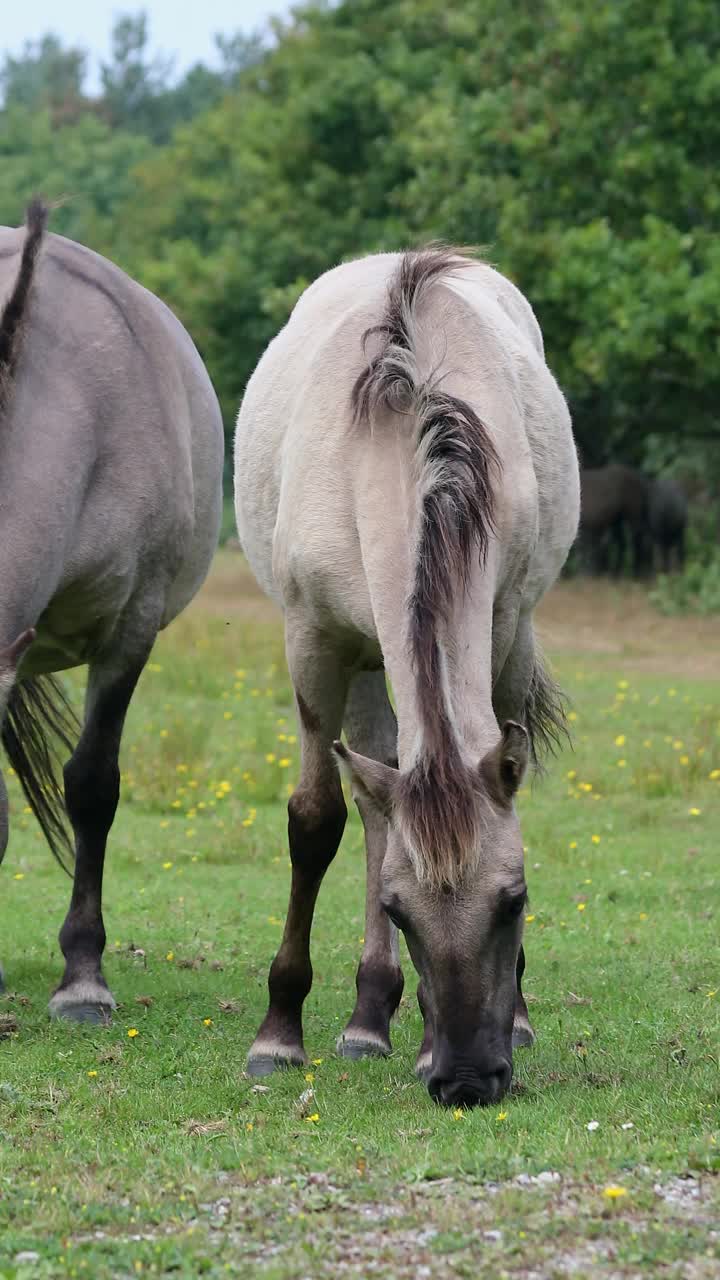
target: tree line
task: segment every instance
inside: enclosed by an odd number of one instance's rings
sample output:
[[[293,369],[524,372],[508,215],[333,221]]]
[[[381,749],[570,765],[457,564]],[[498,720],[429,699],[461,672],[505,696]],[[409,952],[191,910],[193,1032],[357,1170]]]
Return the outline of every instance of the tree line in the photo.
[[[114,259],[169,303],[193,334],[216,384],[229,429],[249,373],[307,282],[344,257],[436,239],[480,246],[486,257],[517,282],[534,305],[544,332],[548,357],[570,401],[583,461],[592,466],[617,458],[654,469],[679,462],[720,480],[720,239],[720,27],[715,0],[459,0],[342,0],[299,7],[265,37],[219,36],[215,68],[198,64],[178,80],[167,60],[151,51],[145,14],[122,16],[116,23],[97,96],[85,91],[87,55],[49,35],[0,67],[0,220],[15,225],[34,191],[60,202],[51,225]]]

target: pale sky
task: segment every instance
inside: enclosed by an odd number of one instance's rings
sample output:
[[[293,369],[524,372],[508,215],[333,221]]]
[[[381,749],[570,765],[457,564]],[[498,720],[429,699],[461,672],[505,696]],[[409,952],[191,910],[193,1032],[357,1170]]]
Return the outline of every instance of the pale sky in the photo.
[[[181,72],[197,61],[213,62],[213,35],[217,32],[231,34],[240,29],[249,33],[263,26],[272,15],[286,16],[291,6],[291,0],[188,0],[79,0],[32,0],[27,5],[14,0],[6,0],[0,7],[2,11],[0,26],[0,61],[5,53],[18,54],[27,40],[36,40],[48,32],[56,33],[64,43],[89,49],[88,83],[91,88],[97,85],[99,60],[108,56],[110,31],[115,17],[144,10],[149,14],[150,51],[176,56],[176,71]]]

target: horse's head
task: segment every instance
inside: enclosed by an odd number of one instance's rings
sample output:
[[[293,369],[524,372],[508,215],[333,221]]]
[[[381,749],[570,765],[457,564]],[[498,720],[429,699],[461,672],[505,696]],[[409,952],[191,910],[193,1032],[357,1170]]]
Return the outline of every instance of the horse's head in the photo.
[[[495,1103],[508,1089],[512,1076],[512,1040],[517,988],[516,977],[526,899],[522,840],[513,801],[528,761],[528,736],[521,726],[508,721],[496,746],[474,765],[444,772],[427,763],[409,775],[336,746],[358,789],[388,818],[388,844],[382,872],[381,905],[403,934],[422,985],[424,1014],[432,1035],[432,1052],[424,1073],[432,1097],[448,1106]]]

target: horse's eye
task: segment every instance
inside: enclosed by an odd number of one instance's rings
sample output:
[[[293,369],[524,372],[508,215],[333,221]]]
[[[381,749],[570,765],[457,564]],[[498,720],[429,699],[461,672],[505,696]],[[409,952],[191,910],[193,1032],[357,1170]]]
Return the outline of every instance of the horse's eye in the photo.
[[[503,902],[502,907],[503,914],[507,917],[514,919],[518,917],[526,906],[527,900],[527,891],[523,890],[522,892],[514,894],[513,896],[508,898]]]
[[[381,903],[382,907],[389,919],[399,930],[403,931],[405,926],[405,922],[403,917],[394,902],[390,904]]]

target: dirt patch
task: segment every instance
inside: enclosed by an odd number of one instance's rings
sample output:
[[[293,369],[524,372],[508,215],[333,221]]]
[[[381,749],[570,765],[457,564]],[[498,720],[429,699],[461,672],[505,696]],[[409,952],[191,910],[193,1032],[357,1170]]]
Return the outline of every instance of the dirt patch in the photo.
[[[648,602],[646,588],[632,583],[616,584],[599,578],[561,581],[543,600],[537,612],[538,633],[550,655],[587,653],[597,657],[607,657],[609,665],[622,664],[623,670],[682,677],[715,678],[720,664],[719,628],[717,618],[663,617]],[[226,618],[242,615],[244,621],[270,626],[282,626],[280,610],[260,590],[241,552],[224,550],[217,554],[210,576],[191,608],[191,613]]]
[[[636,584],[619,584],[597,579],[563,580],[547,594],[537,611],[538,633],[550,655],[589,653],[595,656],[607,655],[614,665],[621,663],[624,670],[699,678],[715,678],[720,662],[718,619],[691,617],[664,617],[649,604],[646,589]]]

